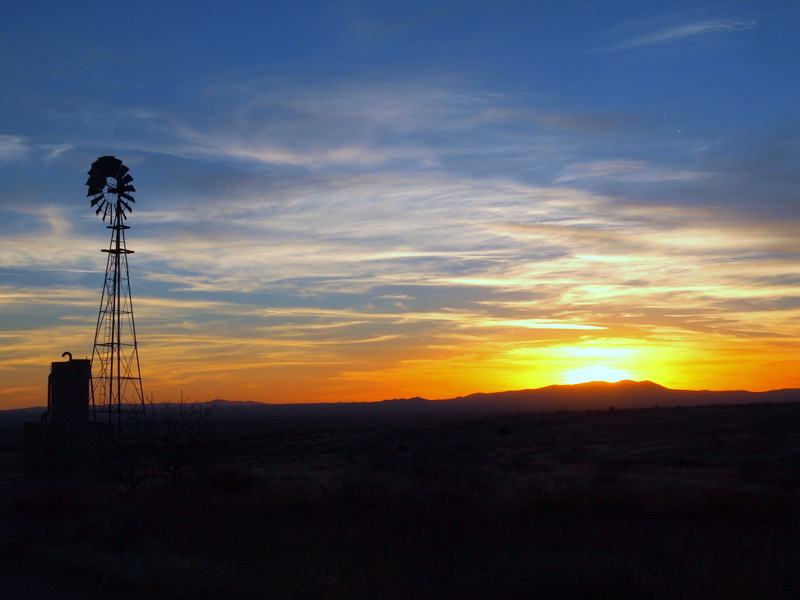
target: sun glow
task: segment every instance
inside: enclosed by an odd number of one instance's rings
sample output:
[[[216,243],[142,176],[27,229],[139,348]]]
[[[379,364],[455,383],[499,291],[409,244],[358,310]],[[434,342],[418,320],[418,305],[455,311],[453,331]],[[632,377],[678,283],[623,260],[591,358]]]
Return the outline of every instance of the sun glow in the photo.
[[[632,378],[629,372],[621,369],[617,369],[600,365],[595,366],[584,367],[565,372],[566,384],[574,384],[595,381],[615,382]]]

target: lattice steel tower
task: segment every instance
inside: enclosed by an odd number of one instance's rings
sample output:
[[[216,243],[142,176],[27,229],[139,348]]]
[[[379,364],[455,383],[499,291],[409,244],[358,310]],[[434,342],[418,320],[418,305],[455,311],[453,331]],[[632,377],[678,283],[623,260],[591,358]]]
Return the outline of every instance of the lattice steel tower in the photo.
[[[92,408],[95,420],[106,419],[110,422],[116,421],[121,427],[123,410],[144,408],[144,400],[128,268],[128,255],[134,252],[126,248],[125,231],[130,228],[123,223],[132,209],[131,204],[136,201],[130,194],[136,190],[131,184],[133,178],[122,161],[112,156],[103,156],[93,163],[89,172],[87,196],[91,197],[91,205],[104,222],[109,219],[111,234],[109,248],[101,250],[108,254],[104,285],[97,322],[92,358]]]

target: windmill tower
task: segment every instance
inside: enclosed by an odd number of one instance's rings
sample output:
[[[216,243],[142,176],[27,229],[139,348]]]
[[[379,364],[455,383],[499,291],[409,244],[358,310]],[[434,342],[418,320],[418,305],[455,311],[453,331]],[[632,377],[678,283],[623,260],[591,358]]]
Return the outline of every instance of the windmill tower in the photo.
[[[97,322],[91,365],[93,376],[91,387],[91,398],[94,420],[116,421],[121,427],[123,407],[144,407],[144,402],[128,268],[128,255],[134,253],[126,247],[125,233],[130,227],[124,224],[135,200],[130,194],[136,190],[131,184],[133,178],[122,161],[112,156],[102,156],[92,164],[87,182],[91,205],[104,222],[108,219],[111,237],[108,249],[101,250],[108,254],[104,284]]]

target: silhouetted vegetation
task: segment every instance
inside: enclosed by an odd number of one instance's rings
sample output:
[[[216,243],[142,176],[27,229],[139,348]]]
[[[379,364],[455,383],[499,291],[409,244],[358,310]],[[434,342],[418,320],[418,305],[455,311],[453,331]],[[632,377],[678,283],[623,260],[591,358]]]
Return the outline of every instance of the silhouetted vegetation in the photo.
[[[611,598],[794,598],[800,582],[800,405],[781,405],[609,411],[463,419],[375,420],[369,423],[325,420],[213,421],[214,459],[172,477],[169,469],[151,476],[158,485],[140,485],[135,495],[117,495],[99,483],[65,489],[52,485],[23,485],[3,503],[4,519],[18,523],[3,556],[20,572],[37,568],[60,581],[126,588],[160,598]]]
[[[141,406],[132,405],[123,410],[122,426],[117,436],[117,441],[109,451],[93,461],[96,475],[114,489],[131,495],[137,493],[143,484],[152,487],[154,478],[161,479],[164,484],[176,484],[187,471],[206,467],[211,456],[212,441],[209,418],[215,403],[188,402],[182,395],[177,402],[157,403],[151,399]]]

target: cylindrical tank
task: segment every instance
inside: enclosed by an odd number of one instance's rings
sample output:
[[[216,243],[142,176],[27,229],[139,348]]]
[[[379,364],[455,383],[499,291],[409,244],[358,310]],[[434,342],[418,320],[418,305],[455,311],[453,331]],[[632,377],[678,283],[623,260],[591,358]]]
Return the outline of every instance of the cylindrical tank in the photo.
[[[72,359],[71,354],[68,361],[51,363],[51,372],[48,379],[48,402],[50,422],[55,425],[71,425],[87,423],[89,419],[89,396],[91,373],[91,361],[87,359]]]

